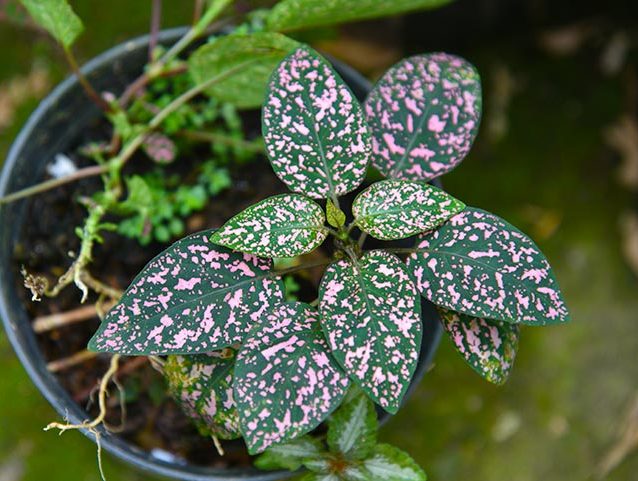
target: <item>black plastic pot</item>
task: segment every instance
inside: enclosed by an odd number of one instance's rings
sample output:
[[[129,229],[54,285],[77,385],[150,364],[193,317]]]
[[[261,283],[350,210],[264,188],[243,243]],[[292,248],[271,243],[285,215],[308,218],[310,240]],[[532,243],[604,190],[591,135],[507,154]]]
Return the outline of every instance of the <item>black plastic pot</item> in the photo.
[[[102,114],[86,97],[75,78],[68,78],[54,89],[31,116],[12,146],[0,176],[0,197],[34,184],[44,178],[45,167],[57,153],[68,151],[76,142],[83,128]],[[48,370],[30,323],[30,319],[16,291],[17,281],[14,277],[13,258],[14,248],[23,223],[28,221],[24,215],[28,199],[0,207],[0,315],[11,344],[33,382],[61,416],[68,416],[70,423],[78,423],[87,418],[87,413],[77,405]],[[290,473],[276,472],[263,472],[250,468],[218,469],[162,460],[121,438],[101,429],[101,441],[104,449],[118,458],[146,472],[184,481],[223,481],[241,480],[268,481],[288,477]],[[125,86],[140,74],[147,57],[148,37],[143,36],[122,44],[100,55],[84,66],[82,70],[99,91],[121,92]],[[419,364],[411,388],[421,379],[438,345],[441,329],[432,307],[424,303],[424,336]],[[362,100],[370,89],[370,83],[350,67],[335,61],[335,66],[357,96]],[[172,44],[185,32],[182,28],[162,32],[160,40],[165,44]],[[92,440],[93,435],[86,433]]]

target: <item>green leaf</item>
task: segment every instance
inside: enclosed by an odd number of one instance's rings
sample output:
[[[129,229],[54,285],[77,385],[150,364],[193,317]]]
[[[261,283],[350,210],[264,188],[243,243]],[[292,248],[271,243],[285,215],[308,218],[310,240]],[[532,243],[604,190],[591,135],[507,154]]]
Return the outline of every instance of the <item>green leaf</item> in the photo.
[[[144,178],[138,175],[133,175],[125,179],[128,193],[126,200],[119,204],[121,208],[132,212],[138,211],[142,211],[153,206],[153,195],[151,190]]]
[[[345,481],[370,481],[371,477],[369,472],[360,464],[348,464],[341,473],[341,479]]]
[[[273,169],[278,176],[291,190],[315,198],[335,198],[357,188],[364,179],[371,154],[370,136],[361,107],[355,96],[326,60],[311,48],[299,48],[285,59],[274,72],[269,84],[267,99],[264,105],[262,119],[262,131],[267,152]]]
[[[128,355],[196,354],[209,352],[242,342],[249,330],[261,320],[265,311],[283,300],[283,284],[271,271],[272,261],[238,253],[212,245],[208,240],[213,231],[203,231],[178,241],[150,262],[134,280],[115,307],[108,313],[89,343],[89,349],[101,352],[112,352]]]
[[[472,64],[459,57],[443,53],[416,56],[403,60],[394,66],[379,80],[366,100],[365,111],[372,134],[373,148],[372,162],[385,177],[415,180],[430,180],[450,171],[460,163],[470,150],[479,128],[482,106],[480,76]]]
[[[321,457],[318,457],[313,459],[305,460],[303,464],[306,469],[315,473],[328,474],[332,468],[333,456],[325,452]]]
[[[340,453],[348,459],[364,459],[370,455],[376,443],[378,426],[377,415],[374,405],[362,392],[353,399],[346,402],[329,418],[327,440],[330,450],[335,453]]]
[[[255,461],[255,466],[260,469],[265,470],[271,470],[286,469],[291,471],[295,471],[300,468],[306,461],[317,459],[322,456],[324,449],[321,441],[311,436],[303,436],[292,441],[276,444],[270,447],[261,455]]]
[[[321,324],[333,354],[348,374],[366,393],[370,398],[391,413],[396,413],[408,387],[417,364],[422,335],[419,295],[403,263],[394,255],[384,251],[370,251],[355,263],[349,259],[344,259],[332,264],[327,268],[320,285],[319,297],[320,301]]]
[[[423,234],[417,244],[418,252],[410,256],[407,261],[422,295],[437,305],[475,317],[533,325],[554,324],[569,321],[569,313],[548,261],[531,239],[514,227],[493,214],[474,208],[467,208],[437,230]]]
[[[275,33],[262,32],[246,35],[234,34],[217,37],[213,42],[203,45],[189,57],[189,71],[197,84],[201,84],[209,79],[221,74],[246,62],[252,63],[234,74],[210,87],[207,91],[208,95],[222,101],[231,103],[240,108],[257,108],[262,105],[266,92],[266,87],[271,74],[282,59],[297,47],[299,43],[283,35]]]
[[[310,199],[298,194],[283,194],[268,198],[249,207],[229,220],[218,230],[214,233],[211,239],[214,243],[228,247],[235,250],[267,257],[293,257],[310,252],[319,246],[326,238],[327,232],[324,226],[325,218],[323,211],[320,206]]]
[[[301,477],[298,481],[342,481],[338,475],[332,474],[307,473]]]
[[[334,227],[337,228],[344,226],[346,219],[345,213],[339,208],[335,206],[332,200],[328,199],[326,205],[326,217],[329,224]]]
[[[239,408],[241,429],[250,453],[258,453],[275,444],[288,441],[313,430],[339,405],[346,393],[349,383],[348,379],[334,359],[322,334],[316,310],[304,303],[291,302],[280,304],[265,315],[265,319],[251,333],[239,352],[235,370],[235,398]]]
[[[392,446],[385,444],[380,444],[376,446],[374,455],[362,463],[369,473],[369,481],[426,481],[427,476],[416,462],[406,453]]]
[[[49,32],[65,49],[69,49],[84,29],[83,23],[73,10],[66,0],[20,0],[23,5],[27,10],[37,24]]]
[[[233,374],[235,351],[229,348],[222,351],[217,351],[202,355],[186,356],[173,355],[168,357],[164,365],[163,371],[168,383],[169,391],[184,411],[193,421],[202,435],[209,436],[213,435],[223,439],[235,439],[241,437],[239,429],[239,417],[233,397]]]
[[[519,326],[514,324],[477,318],[438,307],[440,316],[445,329],[457,350],[471,367],[486,380],[495,384],[503,384],[507,379],[513,367],[517,349],[519,336]]]
[[[364,231],[381,240],[392,240],[405,238],[435,228],[466,207],[463,203],[443,191],[424,182],[400,180],[385,180],[373,184],[357,196],[353,204],[352,209],[357,225]]]
[[[272,31],[289,31],[337,24],[385,16],[396,15],[422,9],[431,9],[447,4],[451,0],[359,0],[355,1],[349,0],[283,0],[274,6],[266,19],[266,27]]]

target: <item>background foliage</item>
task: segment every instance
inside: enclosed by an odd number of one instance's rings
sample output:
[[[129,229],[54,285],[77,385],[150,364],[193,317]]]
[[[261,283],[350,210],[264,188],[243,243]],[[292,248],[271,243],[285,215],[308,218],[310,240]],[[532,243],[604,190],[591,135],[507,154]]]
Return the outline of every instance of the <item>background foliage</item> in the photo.
[[[341,56],[372,76],[382,72],[399,57],[419,52],[446,50],[465,56],[476,65],[484,80],[486,116],[476,146],[460,168],[444,178],[449,193],[493,212],[532,235],[552,263],[574,316],[571,325],[540,330],[526,329],[510,382],[502,389],[487,384],[469,369],[444,338],[435,365],[412,398],[380,435],[382,439],[410,452],[434,480],[471,479],[479,481],[589,479],[629,425],[624,416],[637,397],[638,364],[637,279],[624,252],[631,226],[625,215],[636,215],[636,196],[618,174],[622,158],[606,141],[608,129],[624,114],[635,115],[635,50],[629,50],[619,69],[608,71],[609,51],[624,37],[635,38],[638,25],[636,7],[624,1],[574,3],[563,1],[482,2],[461,0],[443,9],[390,21],[340,29],[342,34],[323,35],[318,46]],[[59,438],[40,430],[55,415],[29,381],[0,332],[0,454],[0,477],[12,480],[69,480],[69,473],[50,466],[73,466],[74,480],[96,480],[94,445],[76,432]],[[0,154],[4,154],[28,114],[66,71],[59,52],[45,36],[3,20],[0,24],[0,45],[12,45],[0,53]],[[116,43],[146,31],[149,2],[112,1],[110,9],[98,9],[88,0],[72,2],[78,14],[92,30],[77,47],[85,60]],[[164,26],[178,25],[190,21],[190,10],[182,2],[164,1]],[[607,479],[621,481],[637,479],[638,455],[632,454]],[[107,468],[111,478],[126,481],[148,478],[109,461]]]

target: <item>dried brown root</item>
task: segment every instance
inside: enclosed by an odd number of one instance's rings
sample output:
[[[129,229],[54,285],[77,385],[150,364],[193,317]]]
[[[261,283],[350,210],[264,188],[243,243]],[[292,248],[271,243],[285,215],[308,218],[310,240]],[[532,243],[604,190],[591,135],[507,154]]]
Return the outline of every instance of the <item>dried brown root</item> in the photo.
[[[97,417],[91,421],[86,421],[79,424],[61,423],[55,422],[51,423],[44,428],[44,432],[53,429],[58,429],[60,435],[69,430],[79,430],[86,429],[94,435],[97,447],[97,456],[98,466],[102,480],[105,481],[105,477],[102,462],[102,451],[100,435],[96,428],[102,423],[106,428],[104,421],[107,409],[106,402],[106,398],[108,394],[108,386],[116,374],[118,369],[120,356],[116,354],[111,358],[109,368],[101,380],[99,392],[99,413]]]

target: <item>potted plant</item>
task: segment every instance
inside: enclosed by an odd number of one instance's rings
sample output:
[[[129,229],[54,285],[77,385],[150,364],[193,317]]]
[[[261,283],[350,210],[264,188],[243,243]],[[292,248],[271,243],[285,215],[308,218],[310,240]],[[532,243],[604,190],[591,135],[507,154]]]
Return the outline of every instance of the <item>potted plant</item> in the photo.
[[[77,233],[81,242],[70,267],[54,283],[26,268],[23,280],[35,299],[60,296],[66,286],[74,283],[103,319],[82,358],[95,360],[96,352],[112,354],[99,388],[94,420],[84,421],[76,414],[66,423],[52,423],[52,428],[85,430],[118,455],[125,452],[118,437],[103,437],[109,430],[107,390],[124,368],[123,356],[135,356],[160,371],[168,390],[203,436],[211,438],[220,453],[233,450],[225,440],[242,439],[261,470],[307,468],[306,479],[425,479],[425,474],[405,452],[377,442],[377,410],[396,413],[423,359],[423,339],[428,336],[429,354],[436,338],[435,329],[422,319],[422,297],[437,306],[443,327],[467,362],[488,381],[503,383],[512,368],[521,324],[542,325],[567,321],[568,313],[547,260],[527,236],[492,214],[470,207],[429,183],[458,165],[468,152],[479,128],[481,100],[479,74],[466,60],[447,54],[419,55],[400,62],[381,78],[362,105],[335,69],[312,48],[274,32],[401,11],[433,2],[357,2],[280,2],[272,11],[250,15],[246,24],[190,53],[186,64],[178,58],[231,2],[214,0],[194,27],[165,52],[155,49],[147,70],[118,97],[98,94],[81,72],[78,79],[112,124],[113,136],[108,143],[86,143],[81,151],[97,163],[1,199],[5,203],[98,173],[104,183],[98,193],[75,192],[89,213]],[[214,203],[212,219],[255,199],[218,221],[219,229],[199,231],[174,243],[144,267],[125,292],[89,272],[98,244],[131,248],[111,241],[112,231],[144,243],[166,240],[187,230],[184,219]],[[239,125],[250,123],[250,116],[239,117],[235,109],[262,106],[263,143],[273,171],[289,191],[272,182],[259,192],[264,200],[233,196],[227,179],[236,173],[228,163],[246,161],[263,147]],[[23,2],[35,19],[57,37],[75,66],[70,49],[81,25],[64,1]],[[207,471],[129,454],[124,458],[155,472],[183,479],[223,479],[237,471]],[[179,152],[195,160],[196,180],[167,182]],[[192,143],[203,139],[215,149],[215,162],[202,164]],[[155,163],[138,173],[127,170],[140,149]],[[264,183],[258,160],[238,169],[258,184]],[[242,472],[241,476],[277,480],[283,473]],[[384,180],[369,184],[372,166]],[[2,305],[2,318],[13,328],[10,312]]]

